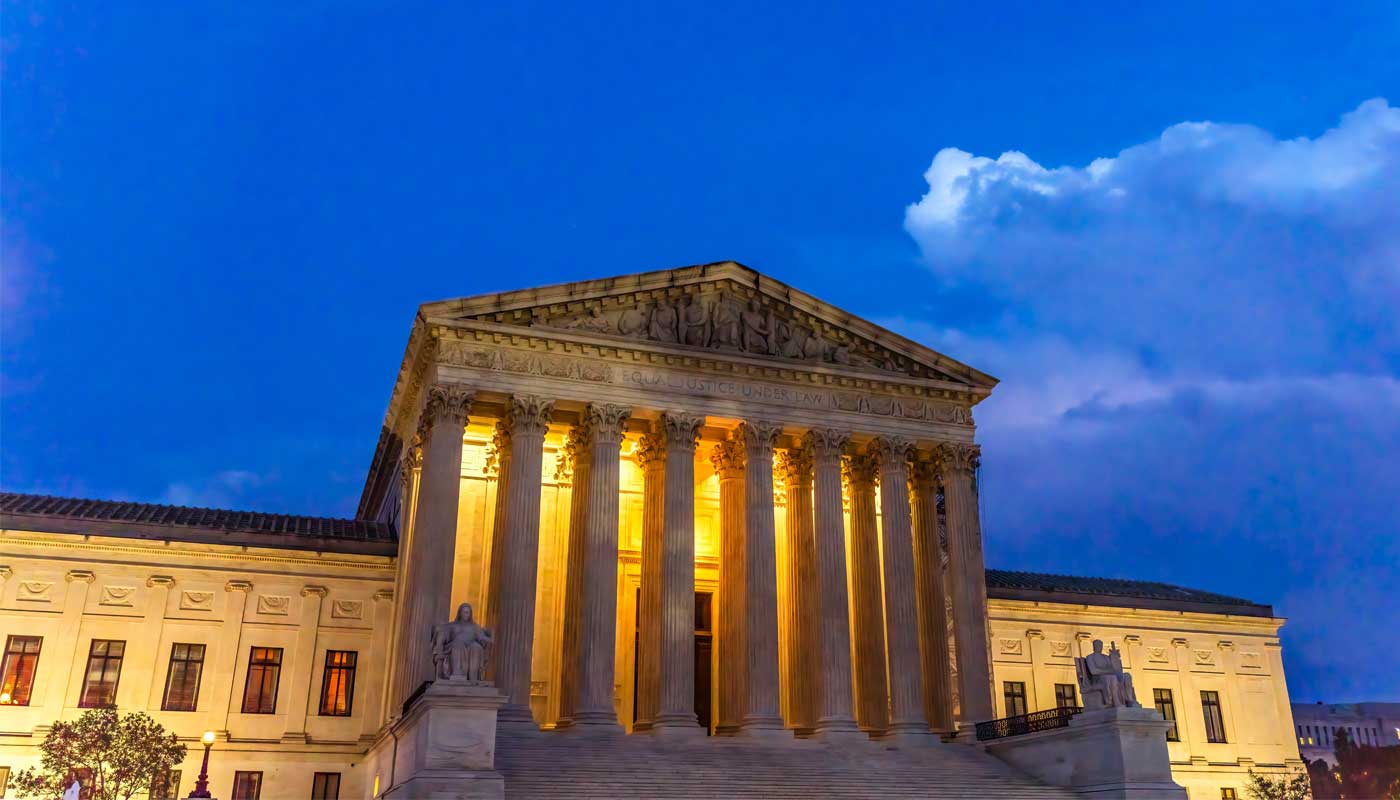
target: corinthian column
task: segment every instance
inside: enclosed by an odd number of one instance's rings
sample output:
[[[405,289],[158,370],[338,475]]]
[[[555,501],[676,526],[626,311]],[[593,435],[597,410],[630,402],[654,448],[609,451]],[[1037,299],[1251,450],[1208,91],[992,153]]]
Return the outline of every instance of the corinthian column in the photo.
[[[620,448],[630,407],[591,403],[586,409],[588,464],[584,532],[582,590],[582,612],[580,629],[579,688],[578,704],[573,717],[575,727],[598,726],[605,729],[620,729],[613,700],[614,689],[619,519],[619,468]]]
[[[805,448],[780,451],[779,465],[784,477],[787,513],[787,551],[788,561],[786,594],[787,598],[787,672],[784,676],[784,687],[788,702],[790,726],[799,730],[810,730],[815,726],[818,710],[817,698],[819,675],[819,619],[815,537],[813,513],[813,458],[811,448]]]
[[[414,533],[406,557],[408,561],[406,575],[413,581],[411,594],[407,595],[404,623],[398,629],[396,707],[400,706],[424,683],[435,679],[430,643],[432,626],[450,617],[452,572],[454,564],[464,430],[473,395],[463,387],[449,384],[434,384],[428,388],[419,431],[423,446],[417,505],[413,519]]]
[[[510,496],[509,491],[511,449],[511,427],[504,421],[497,421],[487,460],[488,475],[494,473],[496,481],[496,490],[492,521],[485,611],[482,616],[482,624],[492,630],[497,627],[500,590]],[[494,664],[487,667],[494,675]]]
[[[973,485],[973,475],[980,461],[980,446],[946,443],[939,448],[942,466],[953,600],[954,631],[960,688],[960,730],[969,729],[977,722],[993,719],[993,712],[988,647],[985,572],[978,513]]]
[[[497,686],[507,695],[507,702],[499,714],[503,722],[533,722],[530,707],[531,663],[533,645],[538,551],[543,443],[553,406],[553,402],[530,396],[514,396],[505,424],[510,440],[510,454],[505,489],[507,496],[500,562],[499,591],[495,593],[498,606],[496,611],[495,678]]]
[[[744,450],[740,441],[730,439],[717,444],[711,451],[711,459],[719,481],[721,521],[721,553],[719,571],[719,615],[717,632],[719,700],[716,734],[729,735],[739,732],[744,713],[747,666],[744,630],[745,612],[745,483]]]
[[[877,463],[870,455],[854,455],[847,458],[845,465],[851,498],[851,574],[855,656],[854,668],[856,692],[857,719],[861,728],[873,735],[883,735],[888,727],[888,698],[882,592],[875,496]]]
[[[662,580],[665,533],[665,485],[666,451],[664,439],[653,431],[643,435],[636,451],[637,461],[643,472],[643,509],[641,567],[637,614],[638,642],[636,673],[636,704],[634,732],[650,730],[660,708],[661,643],[662,633]]]
[[[920,653],[924,677],[924,713],[932,729],[939,733],[953,733],[952,699],[947,628],[947,592],[944,584],[937,504],[937,471],[935,463],[929,460],[918,460],[912,465],[911,484],[914,531],[915,584],[919,619]]]
[[[747,735],[764,736],[784,732],[779,700],[780,687],[777,618],[776,573],[776,555],[772,464],[773,448],[781,427],[770,423],[746,421],[737,429],[745,447],[745,630],[747,662],[744,715],[740,731]]]
[[[819,587],[815,594],[820,628],[819,648],[820,666],[814,677],[820,686],[818,716],[815,727],[817,737],[824,740],[841,739],[861,736],[853,715],[852,677],[841,475],[842,452],[849,438],[847,433],[834,430],[812,430],[805,435],[804,446],[812,453],[816,573]]]
[[[583,608],[584,567],[588,497],[588,474],[589,462],[587,425],[581,423],[571,430],[565,443],[563,460],[571,481],[569,530],[568,535],[563,628],[561,654],[560,703],[557,727],[566,728],[571,726],[578,703],[578,691],[580,668],[580,631]]]
[[[911,511],[907,487],[908,475],[907,461],[913,446],[909,441],[894,437],[882,437],[874,440],[870,449],[879,462],[880,496],[882,524],[885,613],[888,673],[891,698],[890,734],[910,743],[933,741],[923,711],[923,683],[921,673]]]

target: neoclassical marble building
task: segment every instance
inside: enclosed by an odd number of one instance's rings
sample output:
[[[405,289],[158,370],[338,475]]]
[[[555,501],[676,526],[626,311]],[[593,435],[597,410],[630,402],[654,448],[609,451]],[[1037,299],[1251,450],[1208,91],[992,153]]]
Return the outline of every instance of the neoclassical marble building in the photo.
[[[1055,590],[989,602],[978,512],[974,407],[992,392],[996,379],[732,261],[425,304],[417,312],[355,521],[95,504],[8,495],[0,514],[4,530],[0,614],[11,664],[25,664],[25,646],[62,674],[37,670],[21,710],[0,704],[0,766],[29,763],[47,721],[80,713],[97,642],[126,641],[129,676],[109,688],[119,707],[148,709],[185,737],[214,729],[225,754],[219,796],[249,797],[245,773],[284,787],[334,773],[338,797],[372,797],[392,786],[392,768],[373,755],[373,744],[433,675],[430,630],[466,601],[494,634],[489,676],[506,696],[501,725],[560,732],[613,731],[688,742],[712,734],[755,741],[878,742],[915,747],[972,739],[972,724],[1008,714],[1006,683],[1042,649],[1025,624],[1075,642],[1110,629],[1125,646],[1174,636],[1171,618],[1134,617],[1149,633],[1124,633],[1125,602],[1073,602],[1051,620]],[[1247,629],[1269,653],[1263,672],[1239,661],[1236,673],[1269,696],[1277,715],[1231,753],[1236,763],[1284,767],[1297,761],[1272,611],[1240,601],[1198,611],[1208,619]],[[178,646],[198,644],[203,673],[187,709],[166,704]],[[1052,706],[1046,677],[1035,677],[1022,713]],[[266,684],[274,649],[279,672],[270,697],[248,687]],[[1201,714],[1184,695],[1179,713]],[[1195,750],[1173,755],[1198,767]]]

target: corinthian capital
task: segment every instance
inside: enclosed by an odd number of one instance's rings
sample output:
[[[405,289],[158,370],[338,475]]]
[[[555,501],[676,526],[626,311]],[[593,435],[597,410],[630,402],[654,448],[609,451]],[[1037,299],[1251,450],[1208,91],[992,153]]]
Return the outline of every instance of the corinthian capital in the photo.
[[[844,478],[853,486],[874,485],[878,478],[878,462],[876,458],[868,454],[856,454],[845,458],[842,463]]]
[[[643,435],[639,441],[635,453],[635,457],[639,466],[644,470],[661,468],[665,465],[666,445],[664,436],[653,431]]]
[[[511,397],[511,404],[506,423],[511,436],[542,436],[546,433],[553,409],[553,401],[530,395],[516,395]]]
[[[913,449],[913,443],[901,437],[883,436],[870,441],[868,452],[876,458],[883,469],[903,469]]]
[[[803,437],[804,447],[812,452],[814,459],[821,460],[841,457],[850,439],[850,432],[834,429],[811,429]]]
[[[781,477],[785,485],[789,487],[799,487],[808,485],[812,482],[813,468],[813,457],[812,450],[807,447],[797,449],[786,449],[778,452],[778,468],[777,472]]]
[[[667,411],[653,423],[653,432],[664,439],[665,445],[669,448],[693,452],[700,429],[704,422],[704,417],[675,411]]]
[[[735,433],[736,437],[742,441],[747,451],[754,454],[771,453],[777,438],[781,431],[781,426],[764,421],[745,421],[737,428]]]
[[[735,474],[742,474],[746,461],[746,453],[741,443],[735,439],[728,439],[717,444],[711,449],[710,458],[716,472],[723,477],[727,471],[731,476]]]
[[[421,424],[420,435],[425,434],[433,426],[439,424],[449,424],[459,428],[465,426],[471,407],[474,394],[465,387],[455,384],[436,383],[428,388]]]
[[[943,462],[945,475],[949,472],[975,472],[980,465],[981,450],[979,445],[943,442],[939,445],[938,452]]]
[[[607,404],[589,404],[585,410],[583,424],[591,443],[616,447],[620,446],[624,435],[626,422],[631,413],[631,408],[627,406]]]
[[[937,487],[940,471],[940,464],[936,456],[930,457],[917,453],[910,466],[910,481],[918,491],[928,491]]]

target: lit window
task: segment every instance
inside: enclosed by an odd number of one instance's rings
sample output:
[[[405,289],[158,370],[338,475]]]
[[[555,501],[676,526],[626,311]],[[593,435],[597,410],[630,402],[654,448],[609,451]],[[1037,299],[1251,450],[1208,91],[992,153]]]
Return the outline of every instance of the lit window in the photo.
[[[1234,788],[1226,787],[1221,788],[1221,800],[1237,800],[1237,795]]]
[[[323,676],[323,688],[319,714],[331,716],[347,716],[351,714],[357,659],[357,653],[353,651],[333,651],[327,651]]]
[[[180,796],[179,792],[181,776],[181,770],[169,770],[159,774],[152,781],[149,792],[149,800],[177,800]]]
[[[1078,706],[1076,692],[1076,688],[1074,684],[1055,684],[1056,708],[1073,708]]]
[[[1006,681],[1004,685],[1004,697],[1006,716],[1010,717],[1026,715],[1027,711],[1025,687],[1025,682],[1014,682]]]
[[[259,771],[236,771],[235,776],[232,800],[260,800],[261,783],[263,774]]]
[[[1153,689],[1155,709],[1162,715],[1164,720],[1171,723],[1171,727],[1166,732],[1166,741],[1180,741],[1176,723],[1173,697],[1170,689]]]
[[[245,685],[245,694],[242,706],[242,713],[263,714],[271,714],[275,712],[282,655],[282,648],[253,647],[250,651],[249,665]],[[259,787],[262,773],[246,773],[250,775],[258,775]]]
[[[162,708],[167,711],[196,711],[196,706],[206,645],[175,643],[172,647]]]
[[[10,771],[10,767],[0,767],[0,797],[4,797],[7,790]]]
[[[1222,712],[1218,692],[1214,691],[1201,691],[1201,698],[1207,734],[1207,741],[1211,743],[1226,743]]]
[[[340,778],[340,773],[334,773],[316,772],[313,777],[313,784],[311,800],[339,800]]]
[[[125,641],[103,640],[92,640],[90,647],[90,652],[79,707],[84,708],[105,708],[114,706],[121,668],[124,656]]]
[[[43,637],[19,636],[8,636],[2,664],[0,667],[0,705],[29,705],[30,699]]]

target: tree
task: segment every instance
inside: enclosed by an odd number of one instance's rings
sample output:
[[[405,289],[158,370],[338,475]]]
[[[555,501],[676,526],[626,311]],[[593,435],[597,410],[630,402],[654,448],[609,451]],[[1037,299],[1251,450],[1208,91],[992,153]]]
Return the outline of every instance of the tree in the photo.
[[[1303,770],[1281,774],[1263,774],[1249,770],[1249,784],[1246,790],[1252,800],[1312,800],[1311,784],[1308,772]]]
[[[87,770],[90,777],[90,800],[127,800],[137,793],[148,789],[152,780],[185,758],[186,750],[175,734],[166,732],[162,726],[144,713],[133,713],[122,716],[113,708],[89,710],[73,722],[56,721],[41,745],[41,767],[18,772],[13,780],[19,796],[58,800],[80,770]]]

